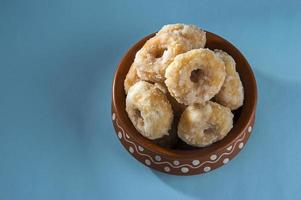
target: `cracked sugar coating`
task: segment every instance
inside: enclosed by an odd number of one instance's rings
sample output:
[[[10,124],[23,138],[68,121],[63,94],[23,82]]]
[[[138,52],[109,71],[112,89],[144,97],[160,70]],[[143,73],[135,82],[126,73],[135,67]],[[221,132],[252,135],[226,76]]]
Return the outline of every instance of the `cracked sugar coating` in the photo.
[[[186,105],[190,105],[196,103],[203,103],[209,100],[218,93],[223,84],[226,75],[224,62],[218,57],[214,53],[214,52],[208,49],[196,49],[187,52],[176,57],[166,70],[165,76],[166,78],[165,83],[170,93],[178,102]]]
[[[182,53],[186,52],[190,50],[204,47],[206,40],[206,33],[195,26],[189,25],[181,25],[178,24],[174,25],[168,25],[163,27],[154,37],[149,39],[144,45],[137,53],[135,57],[134,64],[136,65],[138,76],[143,80],[154,82],[163,82],[165,79],[164,75],[167,67],[173,60],[176,56]]]
[[[126,99],[126,110],[131,121],[137,130],[144,136],[151,140],[160,138],[165,135],[169,135],[168,131],[170,130],[172,124],[173,118],[173,114],[171,106],[167,99],[165,95],[158,87],[153,84],[143,81],[139,81],[129,88],[128,93]]]
[[[230,109],[213,102],[209,101],[202,105],[198,104],[192,105],[187,107],[183,113],[181,117],[180,121],[178,125],[178,136],[185,142],[190,145],[198,147],[204,147],[209,145],[222,139],[226,136],[233,126],[233,115]]]
[[[244,95],[243,87],[239,75],[236,71],[236,64],[233,58],[228,54],[227,53],[220,50],[215,50],[215,54],[223,60],[225,64],[226,76],[224,83],[221,89],[215,97],[215,101],[231,109],[232,110],[234,110],[238,108],[243,105]]]
[[[132,64],[127,74],[125,79],[124,84],[125,93],[127,94],[130,87],[140,80],[140,79],[137,74],[136,68],[134,64]]]
[[[185,38],[191,42],[192,42],[193,48],[202,48],[205,46],[206,42],[206,32],[205,32],[196,26],[195,25],[179,24],[169,24],[164,26],[163,26],[159,32],[156,34],[159,35],[167,33],[171,33],[178,36],[177,37]]]

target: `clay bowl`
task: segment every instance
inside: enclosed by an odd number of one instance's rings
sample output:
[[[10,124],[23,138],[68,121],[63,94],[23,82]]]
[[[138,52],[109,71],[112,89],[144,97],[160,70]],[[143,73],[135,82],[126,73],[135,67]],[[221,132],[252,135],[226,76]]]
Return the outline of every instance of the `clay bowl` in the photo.
[[[127,151],[139,161],[149,167],[162,172],[178,175],[193,175],[208,172],[226,164],[236,156],[245,145],[251,133],[255,118],[257,91],[256,82],[253,73],[249,64],[241,52],[229,42],[221,37],[207,31],[207,42],[206,47],[212,49],[220,49],[229,53],[235,60],[237,64],[237,69],[244,87],[245,97],[244,104],[241,108],[234,112],[234,126],[224,139],[207,147],[201,148],[189,148],[181,143],[172,149],[160,147],[144,137],[140,134],[136,130],[129,119],[125,110],[125,99],[126,97],[123,85],[126,75],[134,59],[136,53],[148,39],[154,36],[154,34],[149,35],[142,39],[129,49],[120,62],[115,74],[113,82],[112,103],[112,119],[116,132],[118,138]]]

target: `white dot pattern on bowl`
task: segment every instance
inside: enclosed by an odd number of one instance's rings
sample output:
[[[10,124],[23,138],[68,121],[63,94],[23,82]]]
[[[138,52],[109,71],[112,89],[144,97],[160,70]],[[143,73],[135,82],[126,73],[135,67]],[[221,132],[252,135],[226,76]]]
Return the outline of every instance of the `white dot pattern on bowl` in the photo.
[[[119,130],[118,135],[119,139],[122,139],[122,134]]]
[[[142,152],[144,151],[144,148],[140,146],[138,146],[139,151]]]
[[[130,146],[129,148],[129,152],[132,153],[134,153],[134,151],[133,147]]]
[[[224,150],[225,151],[218,154],[213,154],[206,160],[198,160],[198,159],[190,161],[190,163],[183,162],[178,160],[170,161],[166,160],[160,155],[148,155],[146,150],[141,146],[135,143],[119,124],[118,120],[113,112],[112,118],[119,129],[117,131],[117,135],[123,143],[126,142],[128,151],[134,155],[138,160],[143,159],[144,163],[149,166],[154,165],[159,166],[159,165],[163,166],[162,170],[169,173],[174,169],[181,173],[185,174],[186,173],[190,173],[191,169],[193,172],[195,168],[197,170],[199,169],[204,171],[202,172],[208,172],[212,170],[213,164],[219,163],[221,159],[223,164],[227,164],[230,161],[232,153],[236,152],[235,149],[242,149],[244,146],[244,139],[248,132],[252,131],[252,127],[250,125],[248,128],[241,137],[240,137]],[[137,153],[141,158],[136,157]]]
[[[147,159],[146,158],[145,163],[146,165],[150,166],[151,165],[151,161]]]
[[[177,160],[176,160],[174,161],[173,162],[174,165],[179,165],[181,163]]]
[[[188,173],[189,172],[189,168],[185,167],[182,167],[181,170],[182,173]]]
[[[231,151],[232,147],[232,145],[226,148],[228,149],[226,150]]]
[[[208,172],[212,169],[208,166],[204,167],[204,172]]]
[[[217,159],[217,155],[214,154],[210,156],[210,160],[212,160],[212,161]]]
[[[170,171],[170,167],[166,166],[164,167],[164,171],[169,172]]]
[[[114,112],[112,115],[112,120],[114,121],[116,118],[116,116]]]
[[[200,163],[200,161],[198,160],[193,160],[192,164],[195,166],[199,165]]]
[[[156,161],[161,161],[161,157],[158,155],[156,155],[155,158]]]
[[[223,161],[223,164],[227,164],[229,162],[229,158],[225,158]]]
[[[248,128],[248,132],[251,133],[252,129],[252,126],[249,126]]]

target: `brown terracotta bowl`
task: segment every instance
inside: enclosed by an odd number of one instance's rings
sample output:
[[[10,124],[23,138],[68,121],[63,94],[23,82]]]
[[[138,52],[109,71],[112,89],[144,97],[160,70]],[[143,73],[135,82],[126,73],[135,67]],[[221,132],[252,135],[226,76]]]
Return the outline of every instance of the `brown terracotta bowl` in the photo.
[[[207,31],[207,42],[206,47],[212,49],[220,49],[225,51],[231,55],[235,60],[237,64],[237,69],[244,87],[244,93],[245,95],[244,104],[241,108],[234,112],[234,126],[224,139],[207,147],[201,148],[189,148],[181,143],[172,149],[160,147],[144,137],[140,134],[136,130],[129,119],[125,110],[125,101],[126,97],[124,89],[124,80],[129,69],[134,59],[136,53],[148,39],[154,36],[154,34],[149,35],[138,42],[130,48],[120,62],[113,81],[112,104],[112,119],[118,138],[127,151],[139,161],[149,167],[167,173],[178,175],[189,175],[198,174],[210,171],[224,165],[236,156],[245,145],[250,135],[254,123],[256,107],[257,91],[256,82],[250,66],[245,58],[238,49],[234,47],[231,43],[219,36]]]

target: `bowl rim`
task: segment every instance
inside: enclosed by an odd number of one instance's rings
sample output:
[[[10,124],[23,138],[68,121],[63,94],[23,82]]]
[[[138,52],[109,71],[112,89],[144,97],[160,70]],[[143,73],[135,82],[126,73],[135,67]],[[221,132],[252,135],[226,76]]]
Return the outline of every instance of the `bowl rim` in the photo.
[[[119,78],[121,73],[121,69],[126,58],[139,46],[143,43],[144,44],[149,38],[153,37],[156,33],[150,34],[139,40],[127,50],[127,51],[119,62],[116,70],[114,76],[112,86],[112,112],[114,112],[119,121],[118,120],[119,124],[124,130],[138,145],[142,146],[157,155],[164,155],[176,159],[189,159],[198,157],[199,158],[206,157],[210,154],[222,151],[225,148],[232,142],[239,138],[248,127],[247,127],[251,122],[255,116],[257,101],[257,86],[254,74],[250,65],[247,60],[241,52],[231,43],[227,40],[220,36],[211,32],[203,30],[208,34],[221,40],[228,46],[238,53],[240,57],[246,65],[247,70],[249,73],[249,83],[253,92],[249,97],[248,101],[250,105],[248,105],[249,109],[247,110],[250,112],[242,112],[245,110],[242,110],[238,121],[242,118],[241,115],[245,115],[244,120],[240,122],[240,126],[235,126],[238,124],[236,123],[228,134],[229,135],[235,128],[239,133],[228,141],[223,144],[215,145],[220,142],[221,142],[227,138],[227,135],[224,139],[209,146],[191,150],[186,150],[168,149],[160,146],[154,143],[150,140],[144,137],[134,128],[136,133],[132,133],[133,129],[132,130],[133,125],[127,123],[120,113],[122,109],[117,109],[121,106],[117,103],[116,104],[118,94],[116,92],[116,87],[118,87],[116,83],[117,79]],[[125,92],[124,93],[124,102],[126,97]],[[245,105],[246,99],[245,97],[243,108]],[[123,92],[124,90],[124,85],[122,84]],[[203,150],[206,148],[207,152]],[[123,84],[124,80],[123,78],[122,82]],[[124,112],[126,112],[124,108]]]

